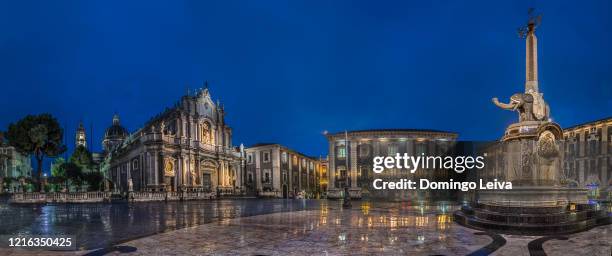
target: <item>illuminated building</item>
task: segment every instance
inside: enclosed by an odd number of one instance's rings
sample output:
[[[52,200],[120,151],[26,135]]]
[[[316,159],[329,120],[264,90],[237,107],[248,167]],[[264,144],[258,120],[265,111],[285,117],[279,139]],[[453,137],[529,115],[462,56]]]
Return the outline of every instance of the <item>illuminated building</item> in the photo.
[[[225,111],[223,105],[212,101],[209,89],[200,89],[195,95],[186,95],[173,107],[167,109],[150,120],[141,128],[126,136],[126,130],[120,126],[118,117],[113,118],[113,126],[107,129],[104,141],[105,150],[110,151],[110,165],[107,176],[113,181],[115,191],[193,191],[216,192],[220,195],[235,195],[242,194],[243,182],[242,149],[232,146],[232,130],[225,122]]]
[[[408,200],[413,199],[413,191],[375,191],[372,187],[373,177],[399,177],[406,178],[410,177],[433,178],[434,172],[421,171],[414,174],[406,173],[400,170],[387,170],[380,174],[376,174],[372,171],[373,157],[378,156],[394,156],[398,153],[412,155],[434,155],[438,153],[445,153],[456,139],[458,134],[450,132],[433,130],[405,129],[382,129],[378,130],[361,130],[326,134],[329,145],[327,198],[343,198],[343,188],[348,187],[351,198],[378,197],[390,199]]]
[[[612,117],[603,119],[594,121],[574,126],[564,129],[563,135],[565,142],[564,175],[567,179],[575,182],[577,186],[590,188],[590,197],[596,198],[610,196],[612,185]]]
[[[0,132],[0,193],[5,192],[17,192],[21,186],[19,185],[24,181],[18,179],[31,178],[32,174],[32,170],[30,158],[29,156],[19,153],[15,148],[11,146],[4,140],[4,136],[2,132]]]
[[[273,143],[259,143],[245,149],[245,170],[246,174],[245,187],[247,194],[267,197],[288,198],[294,198],[301,192],[305,198],[315,198],[319,197],[322,191],[320,186],[322,169],[322,161],[313,157],[310,157],[281,145]]]
[[[112,125],[106,129],[104,137],[102,144],[103,144],[103,150],[106,152],[111,152],[125,140],[129,134],[128,130],[120,124],[120,120],[118,114],[114,114],[112,121]]]
[[[80,122],[75,135],[75,148],[81,146],[87,148],[86,133],[85,129],[82,122]]]

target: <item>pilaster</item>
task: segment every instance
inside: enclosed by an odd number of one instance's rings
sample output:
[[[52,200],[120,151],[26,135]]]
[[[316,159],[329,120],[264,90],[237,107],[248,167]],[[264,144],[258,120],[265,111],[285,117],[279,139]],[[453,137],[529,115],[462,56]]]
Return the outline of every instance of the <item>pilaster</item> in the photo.
[[[262,185],[261,180],[262,176],[261,171],[261,160],[260,153],[262,153],[258,150],[254,152],[253,152],[255,160],[255,178],[254,176],[255,182],[255,190],[258,191],[262,189]]]
[[[349,145],[350,155],[350,167],[351,183],[351,187],[356,189],[357,185],[357,141],[355,140],[351,140],[348,145]],[[349,167],[347,167],[347,170],[349,170]]]
[[[273,188],[276,190],[281,191],[281,181],[280,183],[281,178],[280,163],[281,165],[280,149],[279,147],[275,147],[271,155],[272,165],[272,176]]]
[[[328,190],[331,189],[335,188],[335,177],[336,173],[335,162],[336,159],[335,154],[335,140],[333,139],[329,139],[329,148],[328,171],[327,169],[328,177]]]

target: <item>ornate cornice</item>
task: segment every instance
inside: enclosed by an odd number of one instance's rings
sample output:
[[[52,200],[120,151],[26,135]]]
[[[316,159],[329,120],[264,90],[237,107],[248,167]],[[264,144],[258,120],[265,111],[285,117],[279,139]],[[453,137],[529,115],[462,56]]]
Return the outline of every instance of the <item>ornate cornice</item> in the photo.
[[[384,130],[368,130],[348,131],[347,133],[349,140],[354,139],[373,138],[371,139],[390,138],[413,138],[417,139],[421,137],[426,138],[446,137],[451,139],[455,139],[458,137],[458,133],[444,131],[430,130],[404,129],[386,129]],[[342,132],[337,133],[325,135],[329,140],[344,139],[346,133]]]

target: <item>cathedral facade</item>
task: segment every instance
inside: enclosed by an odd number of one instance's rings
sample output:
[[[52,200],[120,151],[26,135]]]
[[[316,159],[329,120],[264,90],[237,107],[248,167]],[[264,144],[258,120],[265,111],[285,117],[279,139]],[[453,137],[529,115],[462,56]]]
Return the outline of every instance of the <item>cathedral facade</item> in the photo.
[[[167,109],[150,120],[140,129],[128,135],[125,129],[119,125],[118,117],[114,118],[113,125],[107,129],[103,144],[107,153],[108,177],[113,182],[113,191],[192,191],[215,192],[222,194],[243,194],[243,149],[232,146],[232,130],[225,122],[225,112],[222,104],[213,102],[209,90],[205,88],[197,91],[196,95],[184,95],[175,106]]]

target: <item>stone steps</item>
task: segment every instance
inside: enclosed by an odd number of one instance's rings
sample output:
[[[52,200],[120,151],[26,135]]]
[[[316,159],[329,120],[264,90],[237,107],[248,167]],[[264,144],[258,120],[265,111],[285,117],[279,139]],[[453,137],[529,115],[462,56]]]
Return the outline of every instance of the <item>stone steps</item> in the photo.
[[[548,214],[521,214],[501,213],[480,209],[476,209],[472,212],[474,216],[479,219],[499,222],[514,223],[523,223],[546,224],[580,221],[590,219],[602,213],[600,211],[592,210],[586,210],[567,213],[569,212],[560,212]]]
[[[544,214],[540,215],[532,214],[528,216],[514,215],[507,213],[497,213],[477,208],[475,209],[464,209],[456,211],[454,214],[455,221],[460,224],[472,228],[508,234],[533,235],[547,235],[572,233],[586,230],[599,225],[612,224],[612,217],[607,215],[605,211],[588,210],[579,212],[568,212],[555,216],[548,214]],[[563,214],[567,216],[562,217]]]

